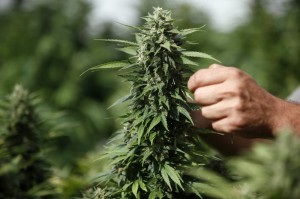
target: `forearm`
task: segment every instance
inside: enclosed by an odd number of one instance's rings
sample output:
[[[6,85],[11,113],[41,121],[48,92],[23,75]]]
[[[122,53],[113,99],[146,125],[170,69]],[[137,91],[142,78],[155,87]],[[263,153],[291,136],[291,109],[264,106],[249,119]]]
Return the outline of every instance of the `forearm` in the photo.
[[[271,127],[274,135],[287,131],[291,131],[297,135],[300,136],[300,104],[294,102],[282,100],[283,99],[277,99],[277,106],[276,104],[277,113],[275,117],[274,122],[270,124]]]

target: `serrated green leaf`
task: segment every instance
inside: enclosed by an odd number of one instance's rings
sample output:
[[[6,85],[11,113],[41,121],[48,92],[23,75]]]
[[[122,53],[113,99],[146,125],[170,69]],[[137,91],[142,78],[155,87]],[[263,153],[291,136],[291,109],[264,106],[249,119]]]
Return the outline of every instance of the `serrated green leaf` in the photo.
[[[182,32],[176,29],[173,29],[167,32],[171,33],[180,34],[182,33]]]
[[[196,32],[203,31],[202,29],[204,29],[202,28],[206,26],[204,24],[202,27],[196,28],[184,29],[180,30],[180,33],[185,36]]]
[[[148,199],[156,199],[156,197],[157,193],[154,191],[152,191],[149,195]]]
[[[194,125],[194,123],[190,115],[190,114],[185,108],[178,106],[177,108],[178,112],[184,115],[191,123],[192,124]]]
[[[136,33],[135,35],[135,39],[137,43],[141,42],[141,34]]]
[[[163,179],[168,186],[169,186],[170,190],[172,190],[172,189],[169,178],[167,172],[166,173],[164,166],[161,170],[161,174]]]
[[[121,74],[123,75],[118,75],[121,77],[125,79],[127,80],[125,81],[130,81],[134,82],[136,79],[136,75],[132,74]],[[121,70],[123,70],[122,68]]]
[[[139,115],[141,114],[134,114],[134,118],[136,118],[133,123],[134,126],[138,125],[143,122],[144,122],[144,118]]]
[[[140,125],[139,129],[138,127],[138,145],[142,144],[141,143],[141,140],[144,134],[144,130],[145,130],[143,125]]]
[[[188,101],[194,101],[193,97],[192,97],[191,93],[186,91],[185,94],[187,97]]]
[[[192,185],[190,187],[191,191],[195,194],[201,199],[203,199],[203,198],[198,190]]]
[[[127,54],[135,56],[136,55],[137,55],[136,49],[137,51],[136,47],[130,46],[128,47],[118,48],[116,49]]]
[[[167,110],[170,110],[170,106],[169,101],[165,96],[161,96],[161,100],[164,105],[166,106]]]
[[[147,188],[143,181],[141,180],[139,180],[139,187],[146,192],[148,192]]]
[[[143,154],[142,164],[144,164],[144,163],[152,153],[152,151],[148,148]]]
[[[103,69],[115,69],[124,67],[130,65],[128,62],[124,61],[113,61],[115,62],[111,62],[103,64],[96,66],[93,67],[88,69],[81,74],[80,76],[81,76],[90,71],[94,72],[95,71]]]
[[[141,31],[141,28],[136,26],[129,25],[118,22],[115,23],[117,23],[124,26],[134,29],[137,29],[135,30]]]
[[[159,192],[158,190],[157,195],[159,198],[160,199],[162,199],[164,196],[162,192],[160,190]]]
[[[186,41],[187,44],[192,45],[198,45],[199,43],[192,41]]]
[[[186,102],[186,100],[182,98],[179,94],[176,93],[175,95],[172,95],[172,98],[179,100],[183,102]]]
[[[183,29],[185,30],[181,30],[181,34],[184,35],[188,35],[193,33],[201,31],[198,29]]]
[[[125,158],[125,156],[123,155],[118,155],[120,156],[115,156],[115,159],[114,157],[113,161],[110,162],[110,165],[113,165],[123,161]]]
[[[171,52],[171,45],[169,41],[164,42],[166,43],[159,45],[162,47],[166,49],[170,52]]]
[[[173,168],[170,166],[166,164],[164,166],[165,170],[168,175],[172,180],[175,183],[180,186],[183,191],[185,189],[182,186],[181,182],[183,181],[180,176],[178,172]]]
[[[144,121],[148,116],[149,109],[146,107],[145,106],[143,115],[142,117]]]
[[[163,65],[165,75],[167,75],[169,71],[169,65],[165,63]]]
[[[171,58],[168,58],[168,60],[171,66],[175,69],[177,68],[176,62]]]
[[[188,65],[199,66],[196,62],[192,61],[189,59],[185,57],[181,57],[182,61],[183,64]]]
[[[190,51],[185,51],[181,53],[183,54],[183,55],[188,57],[203,58],[208,59],[221,63],[221,62],[210,55],[202,52]]]
[[[139,184],[139,180],[135,180],[132,186],[132,193],[134,194],[137,199],[138,197],[138,192]]]
[[[133,183],[131,181],[130,183],[126,183],[122,188],[122,191],[128,190],[126,189],[131,186]]]
[[[122,103],[130,99],[131,99],[132,96],[130,95],[131,94],[127,95],[121,98],[116,101],[111,105],[106,109],[109,109]]]
[[[138,66],[138,64],[134,63],[135,64],[131,64],[120,69],[121,70],[125,70],[131,68],[135,66]],[[128,77],[128,79],[129,79],[129,78]],[[130,77],[130,79],[131,79],[131,78]]]
[[[155,139],[157,134],[155,133],[151,133],[153,134],[150,134],[149,138],[151,145],[153,145],[154,139]]]
[[[122,44],[134,46],[138,46],[138,44],[130,41],[125,40],[113,39],[96,39],[94,40],[101,41],[112,42]]]
[[[169,131],[168,126],[167,120],[165,115],[161,115],[161,120],[163,125],[167,131]]]
[[[131,149],[127,154],[125,158],[124,156],[124,161],[123,162],[129,158],[135,155],[134,154],[136,148]]]
[[[161,117],[158,116],[154,118],[150,124],[147,130],[147,134],[148,133],[161,121]]]
[[[155,89],[156,88],[154,88],[150,85],[146,85],[148,86],[144,87],[143,91],[140,96],[143,96],[147,93]]]

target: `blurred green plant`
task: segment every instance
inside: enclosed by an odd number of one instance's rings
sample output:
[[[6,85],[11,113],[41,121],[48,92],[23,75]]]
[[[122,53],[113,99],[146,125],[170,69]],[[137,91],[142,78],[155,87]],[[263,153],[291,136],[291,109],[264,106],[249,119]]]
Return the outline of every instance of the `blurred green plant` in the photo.
[[[300,83],[298,75],[300,72],[300,59],[298,55],[300,54],[300,26],[299,22],[300,16],[300,8],[299,1],[295,0],[279,1],[281,6],[276,9],[282,12],[273,12],[269,7],[275,4],[270,0],[255,0],[250,3],[249,12],[247,19],[232,31],[226,34],[227,39],[219,43],[222,49],[218,55],[222,60],[226,60],[226,64],[240,67],[252,75],[258,82],[262,86],[272,93],[283,98],[292,92]]]
[[[55,0],[48,1],[30,0],[25,0],[21,1],[16,1],[15,6],[0,10],[0,96],[7,95],[16,83],[20,83],[31,91],[38,91],[40,96],[45,103],[51,108],[68,112],[67,116],[69,121],[77,125],[76,131],[70,132],[70,142],[60,143],[63,152],[71,158],[84,155],[86,152],[97,147],[100,139],[107,138],[116,129],[116,125],[110,120],[106,120],[113,114],[105,110],[115,92],[119,82],[114,78],[113,73],[101,74],[92,74],[87,78],[79,76],[85,67],[94,65],[95,63],[104,62],[110,59],[122,59],[121,53],[114,53],[106,49],[113,48],[112,46],[99,45],[91,39],[96,35],[109,36],[114,34],[112,29],[109,25],[103,24],[100,29],[95,30],[95,35],[91,35],[89,22],[90,4],[84,0],[69,0],[65,1]]]
[[[41,154],[42,150],[41,148],[43,141],[44,143],[40,119],[36,114],[32,103],[32,99],[27,91],[23,89],[20,85],[17,85],[8,99],[1,102],[0,115],[1,122],[0,141],[0,190],[1,188],[0,198],[5,198],[9,199],[18,198],[48,198],[53,194],[53,188],[48,181],[52,174],[49,163],[46,160]]]
[[[230,170],[233,181],[229,181],[212,171],[201,168],[195,170],[191,170],[191,174],[199,178],[204,183],[196,183],[195,186],[203,195],[219,199],[286,199],[284,198],[297,199],[300,197],[300,177],[299,173],[300,161],[299,157],[300,153],[300,139],[294,133],[286,132],[280,132],[274,141],[260,143],[256,145],[247,153],[242,156],[236,157],[228,161],[228,167]]]
[[[300,140],[294,133],[288,132],[281,132],[277,137],[276,141],[274,142],[257,145],[251,152],[242,157],[231,160],[229,163],[231,170],[239,183],[239,189],[243,196],[248,199],[281,199],[286,198],[295,199],[300,198],[300,175],[299,171],[300,165]]]
[[[58,143],[69,141],[68,134],[66,130],[74,128],[65,121],[61,114],[55,114],[43,106],[35,94],[31,94],[20,85],[16,85],[14,90],[11,95],[0,102],[0,198],[13,199],[17,198],[32,199],[46,198],[67,199],[80,194],[80,190],[87,186],[90,178],[96,174],[95,167],[99,168],[100,165],[94,163],[95,156],[91,153],[87,154],[83,157],[70,159],[62,152]],[[65,158],[65,163],[62,167],[61,160]]]

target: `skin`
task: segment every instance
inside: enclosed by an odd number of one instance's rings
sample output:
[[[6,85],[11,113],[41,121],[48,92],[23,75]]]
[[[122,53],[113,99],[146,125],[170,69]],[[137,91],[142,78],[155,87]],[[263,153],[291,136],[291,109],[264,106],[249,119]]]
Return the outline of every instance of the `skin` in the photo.
[[[272,138],[278,133],[282,132],[287,129],[292,130],[295,134],[300,135],[300,105],[298,104],[286,101],[274,96],[259,86],[251,76],[239,69],[232,67],[227,67],[213,63],[209,68],[199,70],[191,76],[188,82],[188,87],[190,91],[194,93],[194,100],[201,106],[201,110],[191,113],[197,127],[202,128],[211,128],[216,131],[224,134],[224,136],[213,135],[206,137],[207,141],[218,148],[226,154],[236,154],[249,148],[254,143],[262,138]],[[230,134],[237,135],[232,143]]]

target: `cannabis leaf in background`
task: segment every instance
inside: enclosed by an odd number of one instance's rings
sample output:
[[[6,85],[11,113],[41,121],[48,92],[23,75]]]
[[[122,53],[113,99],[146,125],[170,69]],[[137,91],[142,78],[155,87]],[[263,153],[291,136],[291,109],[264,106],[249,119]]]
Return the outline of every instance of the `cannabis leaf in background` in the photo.
[[[52,174],[49,168],[49,164],[43,156],[42,158],[41,149],[43,137],[40,118],[36,114],[32,96],[21,86],[17,85],[8,99],[1,102],[0,113],[1,124],[0,139],[0,190],[1,188],[0,198],[28,198],[37,197],[36,194],[48,195],[49,198],[54,193],[49,181]]]

